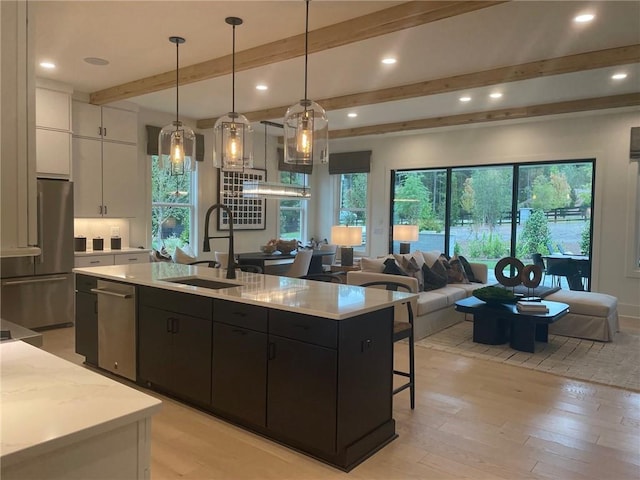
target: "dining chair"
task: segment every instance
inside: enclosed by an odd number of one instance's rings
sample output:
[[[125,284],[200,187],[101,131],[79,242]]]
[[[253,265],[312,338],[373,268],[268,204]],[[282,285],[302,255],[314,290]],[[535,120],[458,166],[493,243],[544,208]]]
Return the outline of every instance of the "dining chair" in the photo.
[[[394,369],[392,374],[408,378],[408,382],[401,385],[393,390],[394,395],[408,388],[410,391],[410,403],[411,409],[415,409],[415,380],[414,341],[414,317],[411,302],[407,302],[408,318],[407,322],[394,320],[393,329],[393,341],[394,343],[404,339],[408,339],[409,347],[409,372]],[[362,287],[385,287],[386,290],[396,291],[400,288],[412,294],[411,289],[408,285],[402,283],[390,281],[374,281],[361,284]]]
[[[546,278],[546,268],[542,254],[538,253],[534,253],[533,252],[532,257],[533,264],[537,266],[541,269],[543,276],[541,284],[544,286]]]
[[[224,252],[216,251],[214,253],[214,257],[217,262],[223,267],[221,268],[226,268],[228,259],[228,253]]]
[[[338,245],[334,244],[323,244],[319,246],[319,250],[326,251],[330,251],[333,255],[322,255],[322,263],[323,271],[330,271],[330,267],[335,263],[335,261]]]
[[[300,277],[304,276],[308,274],[309,267],[312,258],[313,250],[309,249],[302,249],[304,250],[299,250],[295,256],[294,260],[287,272],[283,275],[289,277]]]

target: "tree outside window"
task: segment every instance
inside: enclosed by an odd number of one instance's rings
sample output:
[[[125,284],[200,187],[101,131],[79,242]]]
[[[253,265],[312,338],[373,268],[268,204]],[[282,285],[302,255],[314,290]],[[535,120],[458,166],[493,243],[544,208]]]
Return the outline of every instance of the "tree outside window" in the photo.
[[[163,247],[172,255],[176,247],[184,248],[191,243],[192,235],[192,228],[195,210],[191,188],[195,183],[194,173],[175,176],[172,176],[168,170],[160,170],[158,158],[155,154],[152,158],[152,206],[151,225],[152,247],[158,251]]]
[[[363,241],[362,246],[366,246],[367,205],[368,206],[368,173],[351,173],[349,174],[342,174],[339,176],[338,221],[338,225],[361,226],[363,229]]]

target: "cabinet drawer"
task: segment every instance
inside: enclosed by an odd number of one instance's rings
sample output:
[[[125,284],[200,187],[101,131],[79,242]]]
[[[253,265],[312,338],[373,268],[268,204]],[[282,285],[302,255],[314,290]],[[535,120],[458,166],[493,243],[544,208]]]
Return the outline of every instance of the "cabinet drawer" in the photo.
[[[93,277],[85,275],[76,274],[75,277],[76,290],[91,293],[91,288],[97,288],[97,277]]]
[[[124,253],[114,254],[114,264],[117,265],[139,263],[145,263],[149,261],[149,253],[144,252],[142,253]]]
[[[336,349],[337,347],[337,322],[328,319],[295,313],[276,310],[269,310],[269,333],[326,347]]]
[[[213,304],[213,299],[197,295],[177,292],[167,290],[148,287],[141,287],[139,290],[139,300],[140,304],[172,312],[178,313],[210,320],[212,316]]]
[[[89,256],[85,256],[75,257],[74,262],[74,267],[86,267],[103,266],[114,265],[114,255],[91,255]]]
[[[267,332],[268,312],[267,308],[221,300],[214,300],[214,320],[220,322],[261,332]]]

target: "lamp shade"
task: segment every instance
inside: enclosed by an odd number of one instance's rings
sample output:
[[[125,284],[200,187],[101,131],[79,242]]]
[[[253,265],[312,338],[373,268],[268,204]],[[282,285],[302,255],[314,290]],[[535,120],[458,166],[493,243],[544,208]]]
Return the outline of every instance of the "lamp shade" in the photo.
[[[160,168],[169,170],[171,175],[181,175],[195,170],[195,154],[196,146],[195,134],[192,129],[187,126],[183,125],[181,121],[174,121],[171,125],[165,126],[160,132],[158,146],[158,156],[160,163]]]
[[[362,227],[340,225],[331,227],[331,243],[343,246],[358,246],[362,244]]]
[[[289,164],[302,165],[311,165],[315,163],[328,163],[329,159],[328,152],[328,122],[325,110],[314,101],[304,99],[287,110],[284,121],[284,129],[285,149],[284,162]]]
[[[226,115],[219,118],[214,125],[214,166],[217,168],[222,168],[226,170],[242,170],[245,168],[253,168],[253,145],[252,134],[253,130],[250,123],[244,115],[235,112],[231,112]]]
[[[419,240],[419,230],[418,225],[393,225],[393,241],[411,242]]]

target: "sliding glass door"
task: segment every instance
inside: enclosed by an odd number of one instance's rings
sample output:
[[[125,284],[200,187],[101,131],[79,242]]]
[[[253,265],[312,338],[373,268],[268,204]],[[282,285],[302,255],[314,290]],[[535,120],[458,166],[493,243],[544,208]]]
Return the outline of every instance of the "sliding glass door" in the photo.
[[[464,255],[469,261],[487,263],[490,281],[494,281],[494,267],[499,259],[509,255],[519,257],[525,264],[534,263],[534,253],[545,262],[569,261],[576,277],[582,279],[582,287],[588,290],[590,277],[591,220],[594,177],[593,160],[582,161],[478,166],[438,169],[392,171],[392,198],[390,226],[401,224],[418,224],[419,238],[411,243],[411,250],[439,250],[450,255]],[[544,282],[550,287],[552,278],[564,288],[580,289],[579,284],[568,285],[566,275],[550,276]],[[390,239],[390,251],[398,252],[398,242]]]

